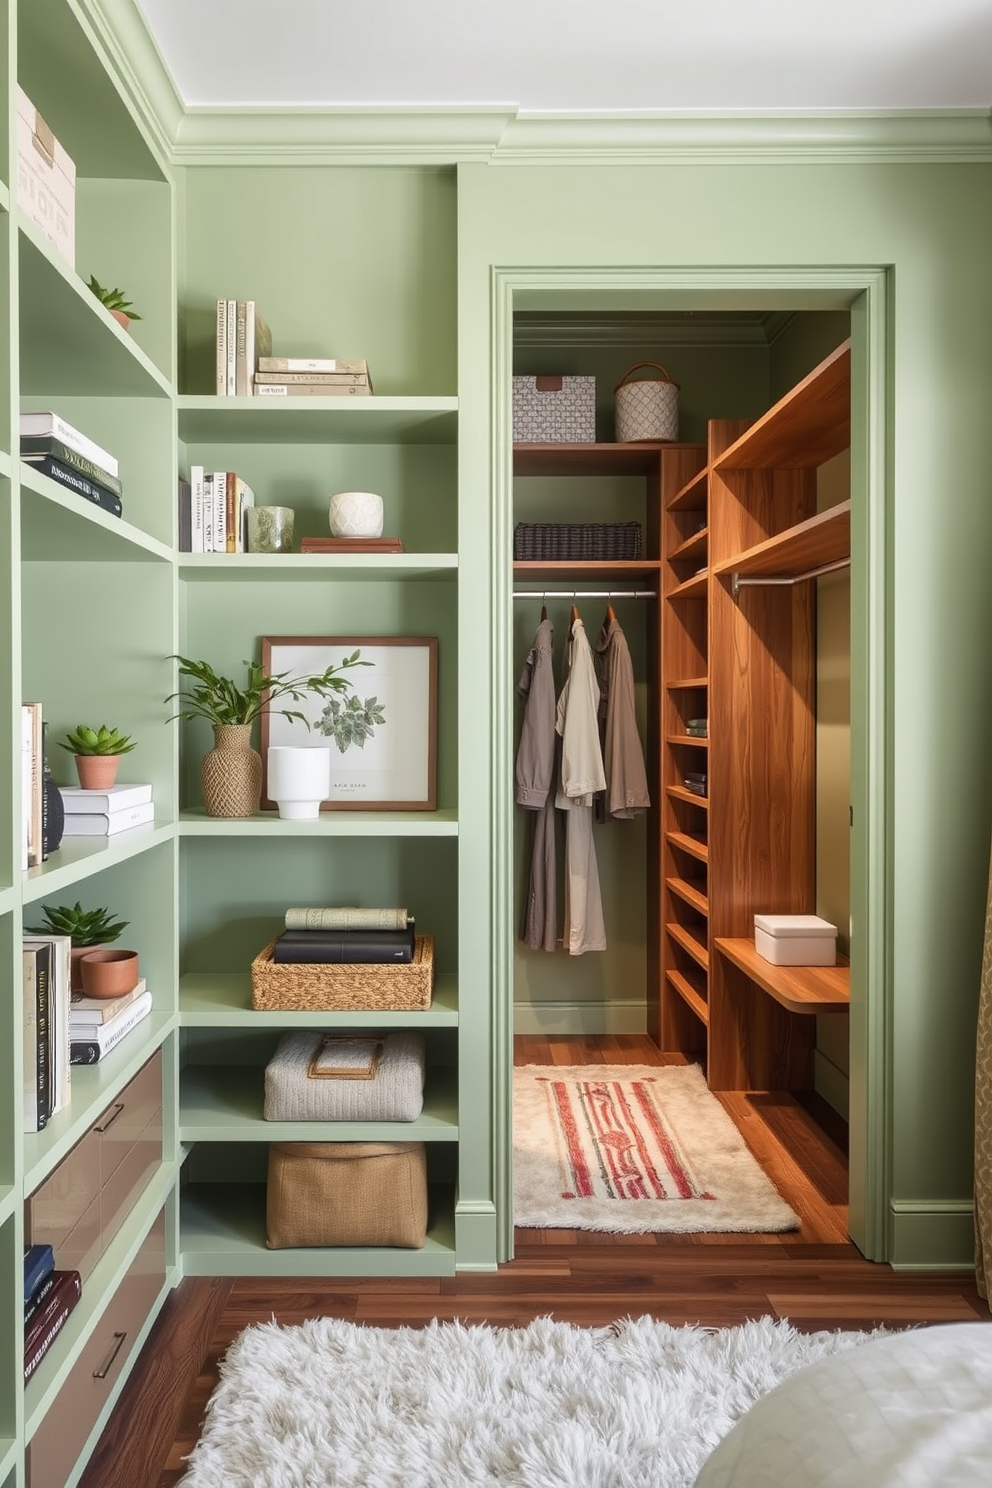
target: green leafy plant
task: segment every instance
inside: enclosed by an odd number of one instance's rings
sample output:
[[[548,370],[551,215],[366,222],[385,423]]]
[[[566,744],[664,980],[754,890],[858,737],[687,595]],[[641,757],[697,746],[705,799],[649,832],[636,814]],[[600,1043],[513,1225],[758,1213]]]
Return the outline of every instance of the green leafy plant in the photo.
[[[62,748],[75,755],[117,756],[127,753],[136,748],[136,743],[131,738],[102,724],[97,730],[85,725],[79,725],[67,733],[64,740],[57,741]]]
[[[267,676],[259,663],[243,661],[248,673],[246,688],[241,689],[230,679],[217,674],[208,662],[177,656],[180,677],[188,680],[189,684],[184,690],[168,695],[166,702],[178,700],[179,706],[172,718],[187,721],[200,717],[214,724],[252,724],[265,706],[287,718],[301,721],[309,731],[310,722],[299,709],[272,706],[284,698],[300,704],[310,693],[324,698],[347,691],[353,684],[342,673],[353,667],[372,665],[360,659],[360,652],[356,650],[339,664],[332,664],[320,675],[299,677],[288,671]]]
[[[339,751],[343,754],[354,744],[363,749],[367,739],[371,738],[375,727],[385,723],[384,707],[375,695],[364,700],[353,694],[343,702],[337,699],[330,699],[316,726],[321,734],[334,739]]]
[[[92,273],[88,282],[88,287],[107,309],[119,311],[127,316],[129,320],[139,320],[143,318],[133,309],[120,287],[108,288],[101,285]]]
[[[29,933],[40,935],[58,934],[71,936],[73,948],[107,944],[117,940],[129,922],[121,920],[115,921],[106,907],[85,911],[78,901],[72,906],[42,905],[46,924],[29,928]]]

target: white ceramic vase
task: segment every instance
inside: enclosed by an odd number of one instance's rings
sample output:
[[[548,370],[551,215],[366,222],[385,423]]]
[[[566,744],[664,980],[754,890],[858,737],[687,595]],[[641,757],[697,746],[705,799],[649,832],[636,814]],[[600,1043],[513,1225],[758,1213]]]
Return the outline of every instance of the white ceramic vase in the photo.
[[[348,491],[334,494],[329,498],[329,524],[332,535],[342,538],[372,538],[381,536],[383,528],[383,502],[380,496],[372,492]]]
[[[318,819],[321,803],[329,797],[331,780],[331,752],[329,747],[313,746],[271,746],[267,752],[267,796],[277,803],[280,818],[301,820]]]

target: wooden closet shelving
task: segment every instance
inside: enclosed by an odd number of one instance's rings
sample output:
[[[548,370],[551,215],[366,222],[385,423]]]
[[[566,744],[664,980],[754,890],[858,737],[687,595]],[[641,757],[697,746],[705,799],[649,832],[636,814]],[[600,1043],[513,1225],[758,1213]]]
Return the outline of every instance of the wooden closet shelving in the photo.
[[[663,499],[661,562],[663,605],[663,754],[661,1030],[663,1048],[705,1061],[709,1083],[715,1089],[801,1089],[811,1085],[816,1013],[844,1011],[850,1002],[850,967],[792,968],[771,966],[753,947],[755,912],[808,913],[816,906],[815,751],[815,589],[805,580],[850,558],[850,500],[817,513],[817,468],[850,445],[850,343],[843,344],[755,422],[710,420],[705,463]],[[683,784],[690,771],[706,774],[704,797]],[[707,717],[707,738],[686,733],[689,718]]]

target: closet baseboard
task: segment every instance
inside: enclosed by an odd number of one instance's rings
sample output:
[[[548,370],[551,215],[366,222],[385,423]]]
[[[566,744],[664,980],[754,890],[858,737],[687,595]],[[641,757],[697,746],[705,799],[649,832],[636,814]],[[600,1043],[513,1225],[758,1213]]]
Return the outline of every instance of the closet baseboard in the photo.
[[[514,1034],[545,1035],[645,1034],[647,1011],[644,999],[608,1000],[574,1002],[554,1001],[535,1003],[515,1001],[513,1027]]]

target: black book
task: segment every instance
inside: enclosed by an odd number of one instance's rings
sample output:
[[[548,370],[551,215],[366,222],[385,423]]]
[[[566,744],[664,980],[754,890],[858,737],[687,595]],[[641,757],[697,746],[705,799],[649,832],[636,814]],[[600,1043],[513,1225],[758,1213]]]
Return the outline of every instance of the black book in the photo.
[[[48,456],[36,461],[30,461],[32,466],[69,489],[93,502],[109,513],[121,517],[123,508],[121,498],[113,492],[52,457]]]
[[[40,941],[32,949],[36,950],[35,968],[36,1024],[36,1058],[38,1127],[39,1131],[46,1125],[53,1111],[52,1045],[51,997],[54,949],[50,941]]]
[[[177,524],[178,548],[179,552],[192,552],[192,495],[190,482],[183,478],[179,478],[178,485],[178,520]]]
[[[123,489],[119,477],[104,469],[99,465],[52,435],[20,436],[20,457],[25,463],[34,464],[47,457],[51,457],[116,495],[122,497]]]
[[[360,964],[410,964],[414,955],[415,937],[413,927],[406,930],[392,931],[312,931],[302,930],[286,931],[276,940],[272,960],[277,963]]]

